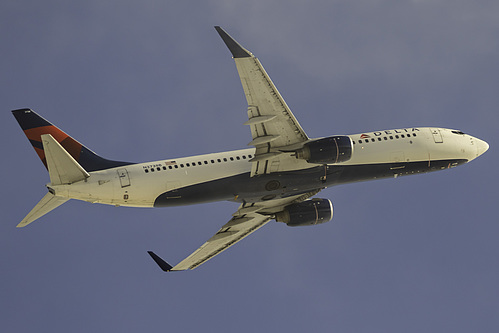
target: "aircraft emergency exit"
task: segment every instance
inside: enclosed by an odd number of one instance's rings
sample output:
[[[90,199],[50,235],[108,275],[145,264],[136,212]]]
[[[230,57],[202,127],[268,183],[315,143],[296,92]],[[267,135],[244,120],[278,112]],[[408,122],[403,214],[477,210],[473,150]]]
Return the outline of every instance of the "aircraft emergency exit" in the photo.
[[[252,139],[248,144],[251,148],[142,163],[132,163],[102,158],[30,109],[22,109],[11,111],[48,171],[50,180],[46,186],[49,191],[17,226],[24,227],[69,200],[74,199],[117,206],[142,207],[164,207],[202,203],[225,200],[238,203],[239,207],[215,235],[189,256],[173,267],[149,250],[150,255],[164,271],[178,271],[196,268],[272,220],[285,223],[289,226],[303,226],[320,224],[330,221],[334,215],[331,200],[313,197],[324,188],[340,184],[424,173],[452,168],[471,161],[485,152],[489,147],[486,142],[457,130],[434,127],[412,127],[311,139],[302,128],[257,58],[217,26],[217,31],[233,56],[248,104],[248,120],[243,124],[249,127]]]

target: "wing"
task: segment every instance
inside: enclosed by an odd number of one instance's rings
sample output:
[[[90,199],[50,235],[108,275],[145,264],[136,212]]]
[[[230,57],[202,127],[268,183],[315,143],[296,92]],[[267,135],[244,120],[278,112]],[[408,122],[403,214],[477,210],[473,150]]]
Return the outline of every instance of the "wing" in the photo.
[[[174,271],[191,270],[199,266],[244,238],[270,221],[271,217],[254,212],[246,214],[237,214],[228,222],[212,237],[198,249],[179,263],[173,267],[149,250],[149,254],[164,271]]]
[[[217,31],[233,55],[248,104],[248,121],[244,124],[250,126],[253,140],[248,144],[257,147],[253,161],[251,176],[280,171],[287,171],[301,168],[301,162],[286,152],[299,148],[309,139],[273,83],[260,62],[252,53],[245,49],[221,28],[216,26]]]
[[[172,271],[191,270],[199,266],[244,238],[264,225],[270,220],[270,217],[256,213],[233,217],[230,221],[223,226],[219,231],[197,250],[185,259],[171,269]]]
[[[304,194],[281,199],[272,200],[250,204],[242,204],[229,221],[212,237],[198,249],[186,258],[173,267],[163,260],[152,251],[147,251],[155,262],[160,266],[163,271],[174,271],[191,270],[198,267],[215,256],[219,254],[263,226],[272,219],[274,214],[283,210],[289,204],[305,200],[318,193],[321,190],[316,191]]]

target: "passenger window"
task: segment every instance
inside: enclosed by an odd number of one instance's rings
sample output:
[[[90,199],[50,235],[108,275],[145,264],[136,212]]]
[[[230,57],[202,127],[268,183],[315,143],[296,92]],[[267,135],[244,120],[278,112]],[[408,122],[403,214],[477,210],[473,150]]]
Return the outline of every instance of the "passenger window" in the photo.
[[[145,173],[148,173],[150,171],[148,169],[144,169]]]

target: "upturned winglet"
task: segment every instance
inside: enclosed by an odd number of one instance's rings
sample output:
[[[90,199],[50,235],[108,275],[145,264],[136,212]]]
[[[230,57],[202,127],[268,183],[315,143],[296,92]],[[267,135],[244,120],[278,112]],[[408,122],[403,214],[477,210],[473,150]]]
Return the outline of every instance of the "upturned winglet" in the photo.
[[[219,26],[215,26],[215,28],[226,45],[229,49],[235,59],[236,58],[253,57],[253,54],[249,51],[244,48],[233,38],[224,30]]]
[[[153,252],[152,251],[148,251],[148,253],[152,258],[159,266],[163,271],[167,272],[171,271],[173,267]]]

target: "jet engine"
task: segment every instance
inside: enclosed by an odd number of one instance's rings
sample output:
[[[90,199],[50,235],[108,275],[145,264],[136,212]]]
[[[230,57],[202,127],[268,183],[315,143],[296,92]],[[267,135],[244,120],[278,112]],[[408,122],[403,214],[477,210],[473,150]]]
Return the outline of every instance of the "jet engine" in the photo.
[[[353,145],[349,136],[333,136],[330,137],[314,140],[305,144],[302,148],[296,151],[296,158],[305,160],[310,163],[325,164],[330,164],[348,161],[352,155]]]
[[[289,226],[304,226],[320,224],[330,221],[333,215],[333,207],[331,201],[327,199],[322,199],[317,198],[305,201],[287,206],[283,211],[276,214],[276,221],[285,223]]]

